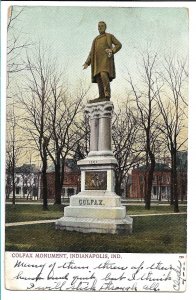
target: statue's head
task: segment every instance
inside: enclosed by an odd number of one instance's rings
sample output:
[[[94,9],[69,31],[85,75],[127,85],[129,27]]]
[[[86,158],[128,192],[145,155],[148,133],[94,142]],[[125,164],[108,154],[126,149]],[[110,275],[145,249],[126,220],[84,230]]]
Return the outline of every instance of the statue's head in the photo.
[[[98,24],[98,29],[100,34],[101,34],[105,33],[106,27],[107,27],[105,22],[104,21],[100,21]]]

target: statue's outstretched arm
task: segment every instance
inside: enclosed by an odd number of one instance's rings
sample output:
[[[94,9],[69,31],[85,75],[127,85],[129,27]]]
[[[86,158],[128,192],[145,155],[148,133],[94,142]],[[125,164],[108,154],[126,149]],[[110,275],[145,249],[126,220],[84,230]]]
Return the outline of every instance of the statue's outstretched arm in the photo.
[[[88,67],[91,63],[91,50],[85,62],[86,65],[87,63]]]

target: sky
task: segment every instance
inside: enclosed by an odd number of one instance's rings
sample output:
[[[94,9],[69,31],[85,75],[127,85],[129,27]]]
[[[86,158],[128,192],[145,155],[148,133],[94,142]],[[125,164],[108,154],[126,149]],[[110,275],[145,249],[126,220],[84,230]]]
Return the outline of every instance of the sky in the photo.
[[[39,41],[46,46],[50,47],[51,51],[50,55],[58,58],[60,65],[64,68],[70,84],[73,89],[81,79],[90,84],[91,80],[90,67],[84,71],[82,67],[89,53],[93,39],[98,35],[97,23],[102,20],[106,22],[107,26],[107,32],[112,33],[122,44],[122,48],[115,56],[116,73],[118,77],[111,83],[112,93],[112,97],[117,98],[123,93],[127,83],[126,78],[128,70],[134,73],[137,69],[138,53],[149,48],[160,53],[160,56],[177,54],[183,57],[187,56],[188,48],[188,10],[185,8],[164,8],[108,7],[68,7],[26,6],[20,17],[15,28],[17,32],[22,32],[21,36],[27,41],[31,41],[33,45]],[[97,85],[93,83],[91,91],[93,96],[97,94]],[[27,50],[31,53],[31,47]]]

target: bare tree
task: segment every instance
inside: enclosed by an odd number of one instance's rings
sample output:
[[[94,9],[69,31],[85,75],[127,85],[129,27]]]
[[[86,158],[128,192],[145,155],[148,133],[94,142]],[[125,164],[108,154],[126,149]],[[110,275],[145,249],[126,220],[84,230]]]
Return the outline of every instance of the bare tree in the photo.
[[[12,168],[13,162],[12,157],[12,153],[10,145],[9,146],[7,142],[6,149],[6,192],[5,190],[6,194],[6,199],[9,199],[10,195],[12,191]],[[15,204],[15,197],[13,197],[13,204]]]
[[[30,44],[23,40],[23,35],[21,32],[21,28],[18,24],[20,17],[24,10],[24,8],[19,8],[10,6],[8,10],[8,14],[7,33],[8,37],[7,42],[7,100],[11,99],[11,102],[7,102],[7,133],[6,160],[7,168],[6,166],[7,174],[7,185],[6,183],[7,196],[9,195],[12,189],[13,195],[13,204],[15,204],[15,171],[17,159],[20,152],[22,148],[22,143],[19,147],[18,139],[19,137],[18,130],[18,122],[16,122],[15,107],[14,98],[11,94],[11,90],[10,83],[11,75],[13,75],[24,70],[25,68],[21,55],[22,51],[26,49]]]
[[[78,125],[78,133],[80,138],[79,139],[76,145],[75,150],[73,157],[73,158],[75,161],[76,162],[81,159],[84,159],[88,154],[90,150],[90,126],[88,118],[86,114],[83,114],[83,116],[81,116],[80,121]],[[83,110],[84,112],[84,107]]]
[[[171,158],[171,204],[174,204],[174,212],[179,212],[178,201],[178,191],[177,168],[177,154],[180,149],[186,144],[187,138],[185,131],[186,127],[186,123],[187,93],[187,80],[186,61],[175,60],[174,58],[166,58],[162,75],[163,79],[165,82],[165,97],[158,95],[158,103],[162,118],[162,122],[159,129],[164,135]]]
[[[13,204],[15,204],[15,171],[17,159],[19,154],[24,146],[22,142],[18,143],[19,136],[19,132],[18,119],[15,113],[15,99],[12,93],[11,94],[12,85],[10,85],[11,80],[11,76],[22,71],[26,68],[23,61],[22,56],[22,52],[31,44],[24,40],[24,35],[19,24],[20,21],[20,17],[24,10],[24,8],[10,6],[8,10],[7,37],[8,35],[7,42],[7,102],[7,140],[6,158],[7,170],[7,180],[11,181],[12,181],[11,187],[13,194]],[[10,183],[6,182],[7,196],[8,196],[10,192]],[[10,175],[12,179],[10,180]]]
[[[23,127],[30,136],[35,143],[36,147],[40,154],[42,165],[42,188],[43,208],[44,210],[48,209],[47,194],[47,173],[48,157],[47,148],[49,143],[48,122],[48,103],[52,93],[50,81],[52,75],[55,69],[54,64],[51,60],[47,55],[46,50],[41,50],[40,44],[33,58],[27,55],[27,61],[26,65],[28,70],[28,74],[26,77],[25,88],[20,94],[19,99],[21,103],[24,110],[23,117]]]
[[[15,205],[15,199],[16,201],[15,192],[15,179],[16,171],[15,173],[17,162],[19,159],[22,151],[23,145],[19,139],[17,117],[15,113],[15,107],[13,102],[12,108],[7,115],[7,129],[6,150],[6,195],[7,199],[12,191],[12,204]]]
[[[61,75],[53,74],[50,84],[51,84],[51,90],[52,92],[50,100],[48,104],[48,119],[49,124],[48,129],[50,140],[47,149],[49,155],[54,165],[55,169],[55,204],[61,204],[61,192],[63,185],[64,179],[64,175],[65,161],[68,154],[73,154],[74,151],[80,140],[84,137],[85,133],[81,135],[79,116],[81,112],[82,108],[82,102],[87,93],[88,89],[83,89],[81,84],[81,87],[77,94],[73,95],[70,95],[68,89],[69,88],[65,89],[65,84],[61,80]]]
[[[161,87],[158,87],[156,83],[158,81],[158,77],[156,69],[157,68],[158,54],[151,53],[148,51],[142,55],[142,59],[140,76],[139,89],[133,81],[131,74],[129,72],[129,81],[131,88],[131,96],[135,103],[138,110],[139,116],[139,126],[143,133],[144,151],[146,156],[145,189],[145,208],[150,210],[152,185],[153,179],[153,175],[155,167],[155,149],[156,141],[159,135],[159,133],[156,126],[156,122],[159,117],[157,106],[156,98],[160,91]]]
[[[116,192],[118,195],[122,195],[121,187],[123,182],[125,183],[127,174],[130,169],[132,165],[139,161],[141,153],[139,148],[136,149],[138,131],[136,110],[130,106],[129,98],[127,101],[122,105],[118,105],[118,108],[114,114],[114,117],[112,125],[112,137],[114,152],[116,158],[118,163],[115,174],[116,176]]]
[[[25,8],[16,7],[14,6],[10,6],[8,12],[8,18],[7,31],[8,35],[7,48],[7,88],[9,87],[10,81],[10,76],[19,72],[23,71],[26,67],[22,58],[22,52],[29,47],[31,43],[24,40],[24,35],[21,30],[21,26],[17,25],[19,24],[21,14],[24,12]]]
[[[9,143],[7,140],[6,151],[6,198],[7,200],[10,196],[10,195],[12,191],[12,204],[15,205],[15,199],[16,201],[15,192],[15,176],[16,160],[17,152],[16,154],[15,141],[13,138],[12,142],[10,139]]]
[[[26,130],[31,136],[40,153],[42,164],[42,174],[43,208],[48,209],[47,200],[47,172],[48,158],[53,162],[55,169],[55,204],[61,204],[61,194],[64,178],[64,172],[65,160],[68,154],[73,154],[74,151],[78,142],[82,137],[79,133],[79,115],[81,111],[81,105],[82,101],[86,95],[88,89],[83,89],[82,85],[77,94],[71,95],[63,79],[62,72],[59,71],[57,61],[49,57],[47,48],[44,50],[40,45],[33,58],[27,55],[27,67],[29,74],[24,84],[26,85],[25,92],[21,93],[20,98],[21,103],[25,110],[26,114],[23,118]]]
[[[179,151],[177,157],[177,173],[178,191],[178,199],[183,203],[184,200],[188,198],[186,198],[187,196],[187,152],[185,151]]]

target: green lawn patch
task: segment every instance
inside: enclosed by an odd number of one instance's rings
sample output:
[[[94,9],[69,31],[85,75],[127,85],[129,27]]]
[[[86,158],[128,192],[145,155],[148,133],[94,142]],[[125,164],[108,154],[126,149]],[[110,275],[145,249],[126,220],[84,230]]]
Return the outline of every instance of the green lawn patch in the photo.
[[[57,206],[59,205],[51,205],[49,206],[49,210],[46,211],[42,209],[42,205],[38,205],[24,204],[19,205],[19,204],[14,206],[10,204],[6,205],[6,223],[19,222],[27,221],[31,221],[51,219],[57,219],[63,216],[64,205],[63,207],[63,205]]]
[[[139,214],[137,215],[144,214],[152,214],[169,213],[173,213],[174,211],[174,210],[173,206],[168,205],[161,205],[157,204],[156,206],[152,205],[150,210],[146,210],[144,207],[144,205],[140,206],[134,205],[128,206],[126,207],[127,213],[128,214],[132,215]],[[187,210],[187,206],[180,206],[179,209],[180,212],[186,212]]]
[[[133,228],[133,235],[116,235],[91,233],[87,234],[75,232],[56,230],[54,223],[48,224],[41,224],[20,226],[8,227],[6,229],[6,251],[32,251],[77,252],[106,252],[129,253],[186,253],[186,215],[180,215],[177,214],[173,215],[139,217],[134,217]]]
[[[57,206],[55,205],[49,205],[49,210],[45,212],[42,208],[42,205],[21,204],[15,205],[15,206],[7,204],[6,207],[6,223],[30,221],[42,220],[47,219],[57,219],[63,216],[64,205]],[[159,205],[155,206],[152,206],[150,210],[145,210],[144,205],[140,206],[134,205],[126,206],[127,214],[132,215],[138,214],[138,215],[142,214],[146,214],[173,213],[173,207],[169,206],[163,206]],[[186,206],[181,206],[180,208],[180,212],[186,212]]]

